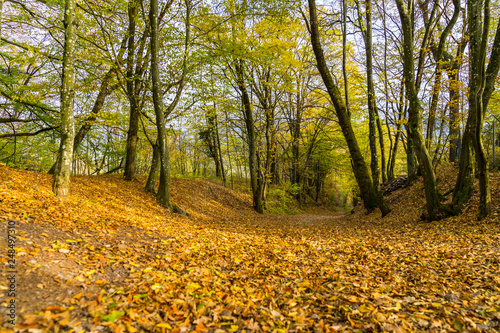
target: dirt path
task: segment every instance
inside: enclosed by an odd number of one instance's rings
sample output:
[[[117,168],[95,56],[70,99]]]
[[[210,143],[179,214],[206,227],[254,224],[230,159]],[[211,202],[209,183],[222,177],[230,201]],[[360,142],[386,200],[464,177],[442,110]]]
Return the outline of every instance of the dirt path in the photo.
[[[18,223],[16,307],[19,332],[35,332],[78,331],[93,332],[133,332],[171,329],[177,332],[195,330],[213,332],[251,330],[323,331],[364,329],[394,331],[425,329],[450,331],[467,327],[473,330],[500,330],[499,248],[486,230],[457,235],[452,228],[437,229],[431,226],[405,224],[382,226],[338,214],[304,214],[289,216],[252,216],[248,219],[205,222],[185,219],[182,225],[165,224],[163,229],[120,227],[106,230],[84,229],[63,231],[48,223]],[[0,315],[4,319],[7,314],[3,304]],[[1,278],[5,281],[5,270]]]
[[[313,223],[328,221],[336,219],[340,219],[344,217],[345,213],[340,212],[336,213],[324,214],[327,212],[322,212],[322,214],[308,213],[294,215],[276,216],[271,217],[279,222],[286,220],[292,223],[302,224],[315,224]]]

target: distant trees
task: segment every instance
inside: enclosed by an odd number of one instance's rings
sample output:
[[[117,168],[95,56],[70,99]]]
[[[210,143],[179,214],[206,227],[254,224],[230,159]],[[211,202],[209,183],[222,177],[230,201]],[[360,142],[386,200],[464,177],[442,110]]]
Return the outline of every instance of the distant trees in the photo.
[[[145,190],[156,194],[161,205],[174,208],[169,197],[169,175],[214,177],[231,186],[248,186],[256,211],[264,212],[273,189],[279,185],[300,201],[314,200],[351,206],[360,197],[369,212],[379,207],[383,215],[390,213],[379,188],[382,183],[406,171],[411,183],[419,174],[424,177],[428,219],[459,213],[469,200],[477,175],[481,197],[481,218],[489,213],[488,144],[491,135],[488,105],[497,105],[499,98],[494,92],[500,64],[497,8],[487,0],[467,0],[467,8],[460,2],[398,0],[386,2],[336,0],[321,4],[308,0],[307,7],[297,1],[173,1],[117,0],[80,3],[74,41],[74,119],[78,134],[70,138],[69,98],[71,90],[58,88],[70,84],[64,43],[67,26],[60,23],[61,5],[47,1],[4,1],[0,47],[5,65],[0,70],[0,161],[12,165],[70,175],[65,166],[75,174],[124,173],[124,178],[131,181],[149,173]],[[439,192],[435,169],[446,160],[458,164],[459,175],[450,201]],[[53,186],[59,190],[65,181]],[[72,161],[67,159],[70,145]]]

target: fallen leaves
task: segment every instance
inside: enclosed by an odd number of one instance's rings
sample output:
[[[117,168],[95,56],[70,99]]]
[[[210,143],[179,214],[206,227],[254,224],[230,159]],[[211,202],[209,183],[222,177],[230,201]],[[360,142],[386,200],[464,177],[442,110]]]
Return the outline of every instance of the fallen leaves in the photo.
[[[67,207],[51,200],[49,179],[41,174],[38,193],[23,190],[29,173],[2,168],[15,182],[0,184],[1,219],[22,219],[19,229],[25,239],[20,242],[16,255],[26,259],[19,268],[41,273],[39,296],[19,296],[32,299],[28,312],[23,313],[18,327],[19,331],[37,328],[43,331],[96,330],[115,332],[237,332],[245,330],[281,332],[309,331],[326,332],[366,330],[403,332],[425,330],[433,331],[498,330],[500,326],[500,282],[499,225],[492,223],[483,225],[450,219],[431,224],[423,224],[417,221],[418,187],[402,190],[416,205],[398,207],[383,221],[374,213],[367,216],[361,211],[349,216],[316,217],[311,215],[277,217],[256,215],[248,208],[230,209],[218,204],[222,211],[209,211],[211,196],[203,197],[205,183],[185,181],[176,199],[185,200],[183,206],[193,210],[192,219],[178,219],[155,205],[153,197],[142,192],[139,184],[127,183],[115,177],[76,177],[74,194]],[[64,284],[67,288],[55,305],[47,305],[55,296],[45,297]],[[219,187],[219,197],[237,202],[238,195]],[[95,202],[93,209],[73,215],[77,207],[86,207],[91,202]]]

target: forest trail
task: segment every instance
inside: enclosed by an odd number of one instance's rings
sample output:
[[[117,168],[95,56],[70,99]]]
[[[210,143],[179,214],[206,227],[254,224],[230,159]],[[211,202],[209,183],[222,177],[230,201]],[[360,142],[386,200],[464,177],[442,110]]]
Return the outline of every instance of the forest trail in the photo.
[[[82,332],[168,332],[310,331],[325,332],[366,330],[405,332],[420,330],[439,331],[500,331],[500,233],[498,196],[494,196],[495,210],[490,221],[475,222],[467,215],[431,223],[421,222],[418,217],[422,207],[421,182],[388,197],[394,211],[382,221],[377,212],[367,215],[361,208],[348,215],[319,212],[289,216],[260,215],[252,211],[246,195],[201,180],[173,180],[174,200],[193,215],[189,218],[168,214],[154,203],[154,198],[142,190],[140,182],[126,182],[117,177],[75,177],[73,195],[64,206],[50,193],[50,176],[0,167],[0,221],[16,221],[16,290],[17,332]],[[6,268],[6,246],[5,227],[1,238],[1,265]],[[2,268],[0,300],[6,299],[6,271]],[[0,308],[1,326],[8,330],[6,307],[4,302]],[[498,194],[498,177],[494,176],[493,193]]]

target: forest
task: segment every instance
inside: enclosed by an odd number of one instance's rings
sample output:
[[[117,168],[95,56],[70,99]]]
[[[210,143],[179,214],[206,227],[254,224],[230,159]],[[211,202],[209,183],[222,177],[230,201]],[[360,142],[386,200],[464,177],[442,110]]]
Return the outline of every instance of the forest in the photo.
[[[264,212],[268,194],[274,184],[299,199],[325,202],[345,208],[360,200],[369,211],[378,207],[385,216],[390,210],[380,194],[380,184],[406,173],[410,184],[419,174],[424,177],[428,220],[460,212],[474,188],[474,177],[478,177],[481,196],[480,218],[492,211],[487,169],[495,165],[495,122],[498,117],[498,96],[494,92],[500,64],[499,3],[471,3],[430,1],[383,3],[362,2],[321,4],[292,1],[230,1],[210,4],[202,1],[170,1],[157,4],[134,0],[109,2],[6,1],[2,8],[2,103],[0,160],[7,165],[54,174],[54,192],[63,199],[70,191],[69,175],[123,173],[126,180],[132,181],[139,175],[148,175],[146,190],[157,193],[159,203],[166,207],[174,206],[169,197],[169,176],[217,178],[229,186],[245,181],[252,193],[254,210]],[[461,172],[448,204],[436,184],[436,167],[441,163],[455,163]]]
[[[7,226],[0,246],[6,269],[1,286],[0,327],[29,332],[145,332],[356,331],[496,331],[500,329],[499,220],[500,179],[496,147],[500,141],[500,2],[496,0],[317,0],[0,0],[0,220]]]

